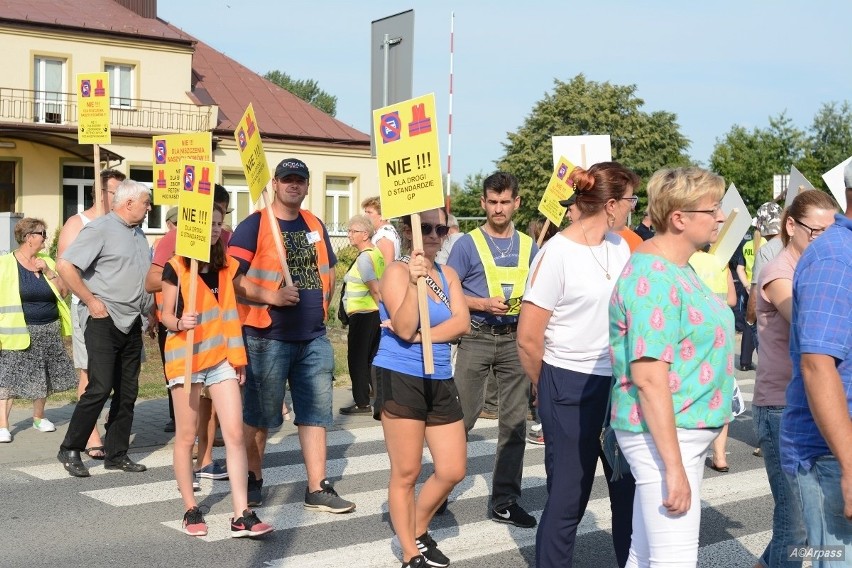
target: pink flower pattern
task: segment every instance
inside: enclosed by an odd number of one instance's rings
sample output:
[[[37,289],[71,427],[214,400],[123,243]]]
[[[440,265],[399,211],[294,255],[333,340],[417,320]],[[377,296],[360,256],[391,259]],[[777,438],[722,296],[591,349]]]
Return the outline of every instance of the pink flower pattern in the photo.
[[[730,309],[720,309],[716,296],[707,297],[705,288],[692,270],[666,264],[654,255],[635,253],[625,266],[613,294],[610,308],[611,322],[609,351],[616,379],[612,393],[611,419],[615,428],[638,432],[648,432],[638,401],[638,393],[631,382],[630,363],[643,356],[670,363],[667,380],[674,407],[677,426],[687,428],[712,428],[721,426],[731,419],[730,405],[733,388],[733,319]]]

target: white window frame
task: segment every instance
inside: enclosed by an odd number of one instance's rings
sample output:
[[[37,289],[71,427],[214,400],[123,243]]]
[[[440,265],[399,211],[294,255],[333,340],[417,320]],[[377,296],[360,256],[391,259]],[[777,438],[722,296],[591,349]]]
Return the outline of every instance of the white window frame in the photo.
[[[110,108],[121,109],[129,109],[133,107],[133,95],[135,91],[135,76],[136,66],[130,64],[106,63],[104,67],[109,76],[110,100]],[[129,72],[129,97],[122,97],[120,88],[122,87],[121,74],[121,69],[127,69]]]
[[[323,215],[325,215],[325,204],[328,197],[332,197],[332,219],[324,219],[326,227],[332,227],[329,230],[329,236],[347,236],[347,224],[351,215],[353,192],[355,177],[339,175],[330,175],[325,177],[325,189],[323,203]],[[337,180],[346,182],[347,186],[347,190],[333,189],[329,189],[328,182],[331,180]],[[348,197],[349,207],[347,211],[341,213],[340,208],[340,197]]]
[[[41,123],[62,124],[66,122],[65,110],[66,104],[65,95],[62,91],[56,92],[38,88],[46,84],[47,62],[60,63],[61,69],[60,86],[66,84],[66,74],[67,60],[58,57],[40,56],[34,56],[34,67],[33,87],[34,95],[34,122]],[[57,105],[59,113],[47,113],[49,105]],[[49,114],[58,116],[59,120],[47,120]]]

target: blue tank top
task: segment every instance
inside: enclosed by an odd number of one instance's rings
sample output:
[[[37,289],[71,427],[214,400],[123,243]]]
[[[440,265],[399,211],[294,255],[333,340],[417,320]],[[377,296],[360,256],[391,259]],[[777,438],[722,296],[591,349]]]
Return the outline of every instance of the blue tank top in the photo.
[[[422,345],[410,343],[401,339],[386,328],[382,328],[379,347],[376,355],[372,361],[375,366],[423,378],[444,380],[452,378],[452,370],[450,358],[450,345],[446,343],[433,343],[433,351],[435,374],[427,375],[424,370]],[[451,318],[451,311],[444,303],[427,296],[431,328]],[[442,287],[449,298],[449,287],[439,264],[435,264],[440,276]],[[379,311],[381,320],[390,319],[384,303],[379,302]]]

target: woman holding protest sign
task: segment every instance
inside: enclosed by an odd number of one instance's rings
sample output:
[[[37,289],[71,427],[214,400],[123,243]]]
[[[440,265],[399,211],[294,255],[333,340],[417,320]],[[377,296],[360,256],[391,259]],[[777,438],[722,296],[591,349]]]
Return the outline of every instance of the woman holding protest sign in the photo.
[[[236,304],[233,279],[237,274],[238,261],[227,256],[220,238],[225,210],[215,204],[212,219],[211,249],[208,263],[199,262],[195,303],[188,309],[191,270],[190,258],[175,256],[164,266],[162,275],[163,297],[162,322],[168,330],[165,349],[165,371],[174,404],[176,429],[174,449],[174,471],[186,510],[183,523],[184,532],[192,536],[207,535],[207,526],[195,500],[192,485],[194,477],[191,453],[196,435],[199,403],[202,388],[208,389],[218,415],[225,444],[227,468],[230,480],[234,513],[231,523],[231,537],[255,537],[271,532],[273,527],[260,521],[247,504],[247,489],[248,467],[242,427],[242,405],[240,387],[244,380],[243,369],[247,361]],[[188,396],[184,390],[188,330],[193,330],[191,390]],[[275,298],[271,296],[269,303],[275,304]]]
[[[412,251],[410,259],[405,258],[388,266],[381,280],[380,317],[384,323],[378,353],[374,359],[377,381],[377,393],[374,416],[381,419],[391,467],[388,496],[391,519],[403,553],[403,567],[448,566],[450,561],[438,548],[428,532],[429,523],[454,486],[464,478],[466,469],[466,441],[462,411],[452,373],[449,344],[469,331],[470,317],[457,273],[452,268],[436,264],[434,260],[448,232],[446,212],[441,208],[420,213],[424,248]],[[427,300],[434,357],[434,373],[427,375],[424,370],[417,282],[424,277],[429,287]],[[434,464],[434,472],[425,482],[415,499],[415,485],[421,470],[424,439],[430,450]],[[411,219],[404,218],[404,233],[411,235]]]

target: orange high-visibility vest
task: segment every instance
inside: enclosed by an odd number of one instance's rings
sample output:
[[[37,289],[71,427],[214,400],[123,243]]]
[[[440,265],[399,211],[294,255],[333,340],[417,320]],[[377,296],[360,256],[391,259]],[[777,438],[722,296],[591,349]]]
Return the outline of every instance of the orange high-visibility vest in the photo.
[[[280,263],[273,238],[281,239],[281,234],[273,235],[270,229],[267,209],[261,209],[256,250],[253,258],[249,261],[244,250],[236,247],[229,249],[229,254],[250,262],[250,266],[245,275],[250,281],[266,289],[277,290],[283,278]],[[324,318],[328,317],[328,308],[332,292],[331,269],[329,262],[329,254],[324,236],[326,232],[321,221],[309,211],[301,208],[300,213],[311,232],[316,232],[320,239],[315,243],[319,276],[322,282]],[[271,321],[267,306],[238,296],[237,303],[240,317],[244,325],[260,328],[270,327]]]
[[[242,330],[238,314],[233,282],[239,266],[236,259],[228,256],[228,265],[219,271],[218,300],[198,276],[195,310],[198,314],[198,324],[195,329],[192,359],[192,372],[195,373],[213,367],[226,359],[234,368],[247,365],[247,358],[242,336]],[[186,330],[178,332],[169,331],[165,345],[165,374],[168,379],[184,378],[186,349]],[[185,266],[183,257],[173,257],[169,262],[177,274],[185,310],[189,309],[186,304],[189,296],[190,276],[189,268]]]

